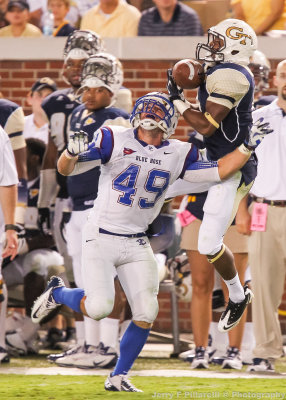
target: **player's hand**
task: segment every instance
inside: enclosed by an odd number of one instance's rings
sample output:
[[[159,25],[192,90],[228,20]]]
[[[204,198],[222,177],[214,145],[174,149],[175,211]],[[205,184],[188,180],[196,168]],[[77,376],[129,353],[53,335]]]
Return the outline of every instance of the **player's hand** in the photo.
[[[273,132],[273,129],[270,129],[270,126],[268,122],[263,122],[265,118],[261,117],[253,124],[248,137],[245,141],[246,146],[250,149],[253,150],[261,143],[265,136]]]
[[[51,228],[50,219],[50,211],[48,207],[44,207],[46,208],[39,208],[38,211],[38,225],[40,230],[43,234],[47,234],[50,233]]]
[[[172,74],[172,69],[168,69],[167,72],[167,88],[169,96],[171,101],[177,100],[181,100],[184,101],[183,89],[179,88],[175,82],[173,77]]]
[[[3,258],[10,257],[11,262],[16,256],[18,251],[18,241],[17,234],[16,230],[10,230],[10,229],[5,232],[5,245],[3,250],[2,255]]]
[[[83,152],[87,151],[88,149],[88,134],[83,131],[79,131],[74,133],[74,134],[70,136],[69,141],[67,147],[67,151],[70,155],[74,157]]]
[[[64,211],[62,214],[62,218],[60,224],[60,231],[62,238],[66,244],[67,241],[66,240],[65,233],[66,229],[66,224],[70,221],[71,217],[71,212],[67,211]]]

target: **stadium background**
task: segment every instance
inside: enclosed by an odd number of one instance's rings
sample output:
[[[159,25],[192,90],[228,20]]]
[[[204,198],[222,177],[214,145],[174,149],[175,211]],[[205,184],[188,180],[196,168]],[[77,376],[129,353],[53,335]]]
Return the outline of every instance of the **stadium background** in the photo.
[[[165,91],[166,81],[166,70],[180,59],[194,57],[196,45],[199,41],[205,41],[205,38],[176,37],[154,38],[127,38],[105,40],[106,50],[117,56],[122,61],[124,69],[124,86],[132,90],[133,100],[151,91]],[[17,103],[22,106],[26,115],[31,112],[25,98],[34,81],[43,76],[48,76],[54,79],[60,88],[66,87],[61,78],[62,58],[62,51],[64,46],[65,38],[42,38],[36,39],[32,38],[22,39],[5,38],[0,40],[1,53],[0,64],[0,89],[4,97]],[[267,37],[260,37],[258,49],[264,52],[271,62],[270,87],[267,94],[275,94],[272,80],[274,72],[279,61],[286,58],[285,38],[274,39]],[[171,314],[170,297],[168,293],[159,293],[160,312],[153,326],[154,331],[171,332]],[[179,302],[179,323],[181,332],[191,332],[190,303]],[[181,118],[175,136],[181,140],[187,140],[188,134],[191,130]],[[286,334],[286,316],[280,316],[283,335]],[[186,96],[190,102],[196,97],[196,91],[186,91]],[[286,311],[286,284],[282,303],[280,308]]]

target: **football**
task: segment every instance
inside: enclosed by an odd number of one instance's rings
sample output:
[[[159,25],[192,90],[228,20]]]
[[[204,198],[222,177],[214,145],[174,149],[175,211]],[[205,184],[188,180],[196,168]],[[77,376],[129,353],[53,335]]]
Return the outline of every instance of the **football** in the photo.
[[[198,61],[191,59],[184,59],[177,62],[174,66],[172,70],[172,74],[175,81],[178,86],[183,89],[194,89],[199,87],[203,82],[205,78],[204,75],[204,70],[202,65]]]

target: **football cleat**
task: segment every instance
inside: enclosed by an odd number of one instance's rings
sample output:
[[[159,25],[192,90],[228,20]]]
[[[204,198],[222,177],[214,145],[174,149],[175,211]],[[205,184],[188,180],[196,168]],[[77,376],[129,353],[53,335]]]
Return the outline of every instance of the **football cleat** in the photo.
[[[46,289],[35,301],[31,311],[31,318],[34,323],[39,323],[43,321],[51,312],[61,306],[61,304],[56,303],[53,297],[53,289],[61,287],[65,287],[64,281],[59,277],[53,275],[47,285]]]
[[[118,358],[118,354],[114,348],[108,346],[104,346],[104,345],[101,341],[97,349],[97,353],[93,362],[95,367],[104,368],[109,368],[114,367],[116,363]]]
[[[225,369],[234,369],[241,370],[242,368],[242,361],[239,349],[235,347],[228,347],[226,354],[226,356],[222,364],[222,368]]]
[[[209,368],[209,357],[205,347],[199,346],[201,347],[196,347],[195,352],[195,356],[191,364],[191,368],[194,369],[205,369]]]
[[[5,339],[5,345],[6,343],[8,353],[12,356],[17,357],[26,355],[28,351],[27,347],[20,334],[18,330],[12,330],[14,331],[10,331],[6,332]]]
[[[70,360],[73,364],[73,368],[74,367],[85,369],[95,368],[94,361],[97,355],[98,350],[98,346],[89,345],[85,345],[83,351],[73,358],[73,360]],[[62,365],[63,367],[63,362],[69,362],[69,360],[62,360],[60,359],[57,363],[58,365]]]
[[[253,364],[248,367],[247,370],[249,372],[275,372],[274,366],[273,365],[268,359],[258,358],[254,358],[253,360]]]
[[[66,356],[67,356],[78,353],[83,351],[83,346],[79,345],[77,345],[64,352],[55,354],[51,354],[47,356],[47,360],[51,362],[56,362],[56,360],[57,360]]]
[[[249,286],[245,285],[244,288],[245,299],[241,302],[237,303],[232,302],[229,298],[229,300],[228,304],[225,310],[222,314],[220,318],[220,320],[218,324],[218,330],[221,332],[226,332],[234,328],[239,322],[245,310],[246,306],[250,303],[251,303],[252,299],[254,296],[252,292],[248,287]]]
[[[110,376],[106,379],[104,387],[105,387],[105,390],[110,391],[116,391],[137,392],[142,392],[142,390],[136,388],[129,380],[126,375],[113,375],[115,376]]]
[[[0,364],[5,363],[9,363],[10,361],[10,360],[7,350],[0,346]]]

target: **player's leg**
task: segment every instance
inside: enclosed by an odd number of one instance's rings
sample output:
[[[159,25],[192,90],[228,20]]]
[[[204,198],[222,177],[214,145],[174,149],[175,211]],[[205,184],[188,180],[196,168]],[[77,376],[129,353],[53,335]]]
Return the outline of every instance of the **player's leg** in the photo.
[[[198,234],[201,224],[200,220],[196,219],[184,228],[182,233],[181,248],[186,249],[191,270],[192,278],[192,297],[191,306],[192,326],[194,337],[195,347],[195,356],[189,358],[192,368],[208,368],[208,364],[209,358],[207,352],[209,327],[211,319],[211,298],[213,286],[213,281],[214,271],[212,265],[209,264],[205,256],[201,254],[197,251],[198,243]]]
[[[142,349],[148,338],[151,326],[157,315],[158,311],[158,304],[157,297],[159,284],[157,264],[148,240],[144,238],[140,240],[130,238],[126,244],[126,252],[125,263],[117,267],[117,271],[119,279],[131,308],[133,317],[132,321],[123,335],[120,345],[120,356],[114,369],[110,377],[107,378],[105,385],[106,390],[129,391],[139,391],[128,380],[126,376]]]
[[[247,305],[251,301],[252,293],[248,288],[243,288],[240,282],[235,265],[233,255],[229,249],[223,244],[223,237],[237,209],[240,200],[239,196],[242,191],[237,194],[237,189],[240,179],[241,174],[236,174],[234,177],[227,180],[218,185],[213,186],[209,191],[204,207],[204,216],[200,230],[198,246],[200,253],[207,255],[209,262],[213,263],[216,269],[222,277],[228,289],[230,300],[226,309],[221,318],[218,328],[222,331],[227,331],[233,328],[239,321]]]

